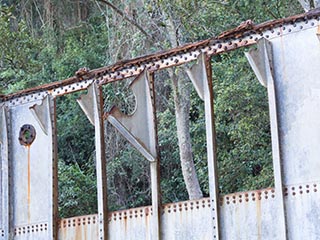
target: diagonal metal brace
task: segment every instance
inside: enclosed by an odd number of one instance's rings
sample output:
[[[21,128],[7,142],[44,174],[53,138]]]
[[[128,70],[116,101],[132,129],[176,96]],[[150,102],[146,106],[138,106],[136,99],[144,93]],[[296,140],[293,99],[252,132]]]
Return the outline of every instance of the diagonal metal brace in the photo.
[[[49,106],[50,102],[49,95],[45,96],[41,103],[42,104],[36,104],[30,107],[29,108],[35,118],[39,124],[41,128],[46,135],[48,135],[48,128],[50,127],[51,119],[51,115],[49,111],[47,110],[51,107]]]
[[[126,115],[121,112],[116,106],[113,106],[109,113],[108,112],[105,116],[110,123],[133,145],[145,158],[151,162],[156,161],[157,156],[155,138],[155,132],[154,107],[152,102],[149,83],[147,73],[147,71],[144,71],[130,84],[130,88],[133,92],[135,96],[136,101],[136,105],[135,110],[131,115]]]
[[[156,158],[148,151],[146,147],[139,142],[135,137],[135,136],[131,134],[125,126],[113,116],[111,115],[110,114],[107,118],[110,123],[129,141],[147,160],[151,162],[157,161],[156,160]]]
[[[114,106],[109,113],[105,113],[105,118],[150,162],[151,183],[152,195],[152,215],[151,240],[161,240],[161,222],[160,218],[161,214],[160,183],[160,168],[157,150],[157,144],[155,104],[154,94],[153,75],[144,70],[130,85],[130,88],[134,93],[136,100],[136,104],[135,111],[130,115],[123,114],[118,108]]]

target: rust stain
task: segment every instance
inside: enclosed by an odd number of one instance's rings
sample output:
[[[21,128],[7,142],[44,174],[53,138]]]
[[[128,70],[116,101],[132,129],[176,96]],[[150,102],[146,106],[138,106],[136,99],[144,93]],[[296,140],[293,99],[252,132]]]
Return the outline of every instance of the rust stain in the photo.
[[[30,160],[30,146],[27,146],[27,150],[28,154],[27,153],[28,162],[27,173],[28,177],[27,175],[28,181],[27,194],[28,210],[28,223],[30,223],[30,216],[31,212],[30,212],[31,196],[31,170],[30,163],[31,165]]]
[[[261,240],[261,235],[262,237],[261,232],[262,219],[261,208],[261,197],[258,197],[258,199],[256,201],[256,206],[257,222],[257,228],[258,232],[257,235],[258,233],[257,239],[260,240]],[[262,191],[257,191],[258,195],[259,196],[261,196]]]
[[[123,218],[124,222],[124,226],[125,236],[127,236],[127,229],[128,231],[127,227],[128,228],[127,224],[128,226],[127,217],[128,216],[124,216]]]
[[[293,16],[287,18],[274,20],[255,25],[249,20],[234,29],[229,30],[222,33],[217,37],[213,37],[208,39],[193,43],[189,43],[170,50],[165,51],[139,57],[129,60],[123,60],[116,63],[115,64],[90,71],[85,71],[85,74],[80,79],[76,76],[60,81],[50,83],[33,88],[26,89],[15,93],[4,96],[0,96],[5,100],[9,100],[13,98],[30,94],[41,91],[49,91],[49,94],[54,89],[65,86],[92,78],[97,78],[113,73],[118,72],[120,76],[114,81],[123,79],[120,73],[120,71],[135,67],[139,68],[145,64],[153,61],[162,60],[166,58],[169,58],[178,54],[182,54],[187,52],[197,50],[205,47],[211,44],[220,42],[219,40],[242,37],[246,34],[256,33],[260,33],[268,29],[278,27],[284,24],[294,23],[298,21],[302,21],[306,19],[311,19],[320,16],[320,8],[317,8],[306,13]],[[85,79],[81,79],[84,77],[85,75]]]

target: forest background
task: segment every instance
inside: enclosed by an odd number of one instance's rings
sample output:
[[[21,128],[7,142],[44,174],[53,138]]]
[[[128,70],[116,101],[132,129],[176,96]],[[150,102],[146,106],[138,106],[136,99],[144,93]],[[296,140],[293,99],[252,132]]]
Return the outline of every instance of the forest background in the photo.
[[[298,1],[272,0],[176,0],[172,1],[164,0],[63,0],[1,0],[0,8],[0,93],[6,94],[73,76],[80,67],[87,67],[93,69],[112,64],[120,60],[132,58],[212,37],[249,19],[257,23],[288,16],[303,12],[303,8]],[[259,84],[242,52],[249,49],[243,49],[213,57],[212,62],[217,140],[217,150],[219,181],[219,190],[221,194],[273,186],[273,176],[269,119],[267,94],[265,89]],[[161,156],[161,186],[163,203],[199,198],[208,195],[208,182],[205,141],[204,107],[186,74],[184,67],[176,68],[156,73],[156,90],[159,145]],[[58,153],[59,163],[59,215],[63,217],[96,213],[97,209],[94,149],[94,130],[75,101],[79,93],[57,98]],[[150,177],[148,162],[110,126],[106,125],[106,146],[109,210],[115,210],[151,204]],[[128,87],[131,79],[104,86],[105,112],[117,104],[125,114],[132,112],[135,105],[134,97]]]

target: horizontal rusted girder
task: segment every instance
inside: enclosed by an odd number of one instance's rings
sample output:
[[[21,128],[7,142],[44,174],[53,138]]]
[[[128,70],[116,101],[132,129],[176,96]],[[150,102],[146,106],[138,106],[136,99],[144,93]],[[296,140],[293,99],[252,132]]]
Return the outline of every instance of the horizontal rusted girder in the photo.
[[[305,28],[315,26],[313,21],[309,27],[308,22],[312,20],[320,21],[320,7],[306,13],[297,15],[282,19],[270,21],[261,24],[253,25],[251,21],[245,26],[241,25],[234,29],[222,33],[217,37],[211,38],[194,43],[187,44],[182,46],[165,51],[128,60],[123,60],[112,65],[85,72],[82,76],[81,74],[64,80],[42,85],[37,87],[28,89],[15,93],[7,95],[2,97],[2,101],[12,100],[20,97],[42,93],[58,96],[85,89],[95,80],[100,85],[139,75],[145,68],[152,72],[158,70],[183,64],[195,60],[201,52],[211,55],[218,54],[254,44],[262,37],[271,38],[281,35],[301,30]],[[298,27],[297,25],[305,22],[306,26],[301,25]],[[36,99],[36,96],[31,97]]]

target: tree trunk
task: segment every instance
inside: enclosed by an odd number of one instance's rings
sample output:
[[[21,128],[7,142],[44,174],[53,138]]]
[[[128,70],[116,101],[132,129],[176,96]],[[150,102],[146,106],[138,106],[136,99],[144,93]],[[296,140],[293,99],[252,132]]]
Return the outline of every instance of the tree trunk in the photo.
[[[48,27],[53,29],[54,12],[53,5],[53,4],[51,0],[46,0],[44,1],[45,17],[45,21]]]
[[[181,167],[184,180],[190,200],[197,199],[201,198],[203,196],[198,179],[193,159],[193,156],[191,140],[189,123],[190,101],[190,83],[184,74],[180,73],[178,76],[173,69],[168,69],[169,74],[171,79],[171,83],[174,95],[175,111],[177,131],[178,141],[180,156]],[[169,16],[166,22],[169,40],[172,46],[173,47],[177,47],[178,43],[175,28],[172,20]]]
[[[178,141],[180,156],[181,167],[184,180],[190,200],[202,198],[203,195],[201,190],[196,171],[193,159],[193,156],[191,140],[189,123],[190,101],[190,83],[185,76],[179,76],[171,69],[168,70],[171,79],[174,96],[175,110],[177,131]]]

